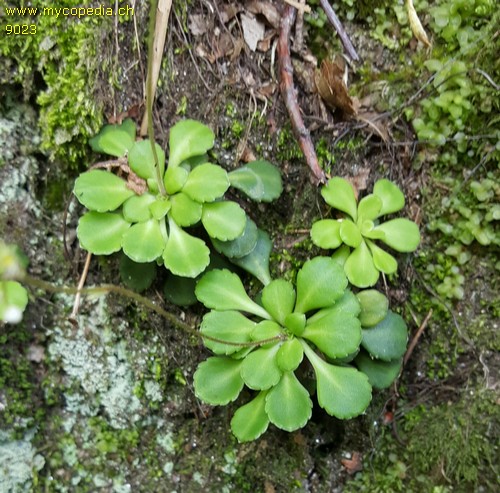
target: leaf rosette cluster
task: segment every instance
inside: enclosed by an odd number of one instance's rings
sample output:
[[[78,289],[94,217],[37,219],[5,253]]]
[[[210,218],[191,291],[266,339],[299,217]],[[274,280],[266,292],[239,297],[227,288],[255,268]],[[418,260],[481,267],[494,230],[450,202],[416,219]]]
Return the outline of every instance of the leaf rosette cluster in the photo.
[[[246,212],[235,202],[222,198],[231,184],[256,200],[271,201],[281,194],[281,178],[277,169],[266,161],[256,161],[229,173],[220,166],[209,162],[207,153],[214,145],[214,134],[210,128],[194,120],[183,120],[172,127],[170,132],[168,166],[165,153],[157,143],[154,150],[149,140],[135,141],[136,127],[132,120],[127,119],[120,125],[108,125],[89,142],[94,150],[117,157],[118,174],[102,169],[93,169],[80,175],[75,183],[74,192],[79,201],[89,210],[80,219],[77,232],[81,245],[93,254],[106,255],[122,250],[133,262],[144,263],[155,261],[162,263],[175,275],[194,278],[206,269],[210,260],[210,250],[204,241],[183,230],[201,223],[211,239],[223,243],[238,240],[248,229]],[[245,248],[250,251],[257,245],[257,232],[250,239],[246,236]]]
[[[331,207],[344,212],[347,216],[339,219],[325,219],[315,222],[311,229],[311,238],[316,245],[325,249],[336,249],[343,246],[333,255],[344,262],[344,269],[350,284],[361,288],[375,285],[381,272],[394,275],[398,266],[395,258],[376,244],[377,240],[399,252],[413,252],[421,241],[418,227],[414,222],[404,218],[397,218],[381,223],[380,217],[401,210],[405,204],[404,195],[395,184],[386,179],[379,180],[375,183],[373,193],[366,196],[358,202],[351,184],[343,178],[335,177],[330,180],[321,192],[324,199]]]
[[[297,275],[296,289],[291,282],[280,279],[271,281],[262,291],[261,304],[256,303],[247,294],[238,276],[227,270],[214,270],[205,274],[197,284],[196,295],[203,304],[212,310],[204,316],[200,329],[206,346],[216,354],[200,364],[194,375],[195,392],[200,399],[212,405],[224,405],[236,400],[245,386],[258,394],[236,411],[231,422],[232,431],[240,441],[253,440],[266,431],[270,423],[288,432],[303,427],[311,417],[313,404],[310,394],[301,380],[305,372],[313,370],[316,383],[315,391],[319,405],[331,415],[343,419],[352,418],[364,412],[371,400],[372,388],[369,375],[349,363],[357,356],[367,331],[375,335],[362,352],[368,359],[368,372],[375,376],[375,386],[381,387],[389,378],[376,361],[370,366],[373,357],[383,356],[390,362],[395,353],[399,359],[406,348],[406,327],[398,315],[391,314],[398,319],[396,330],[393,319],[386,323],[386,330],[377,336],[378,327],[390,314],[387,310],[387,300],[373,304],[365,303],[365,310],[357,296],[347,289],[347,279],[340,264],[329,257],[317,257],[306,262]],[[404,333],[404,344],[384,355],[387,337],[394,337],[394,330]],[[361,313],[367,322],[373,324],[370,328],[362,328]],[[374,356],[372,350],[380,354]]]

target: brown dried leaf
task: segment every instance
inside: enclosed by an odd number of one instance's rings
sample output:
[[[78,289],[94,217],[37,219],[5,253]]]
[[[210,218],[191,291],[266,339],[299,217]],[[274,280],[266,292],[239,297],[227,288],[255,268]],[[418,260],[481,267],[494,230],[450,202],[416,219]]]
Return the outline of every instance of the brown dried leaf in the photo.
[[[248,11],[254,14],[259,14],[263,15],[271,26],[276,29],[279,29],[281,20],[280,14],[276,7],[268,2],[264,1],[259,1],[255,0],[255,1],[248,2],[245,6]]]
[[[343,80],[344,69],[339,62],[332,62],[327,60],[323,60],[320,69],[315,72],[315,84],[318,92],[327,105],[332,109],[339,109],[346,115],[351,116],[356,115],[357,110],[351,97],[349,96],[347,87]]]
[[[191,33],[195,36],[204,35],[208,30],[207,17],[203,15],[199,14],[191,14],[188,18],[188,27]]]
[[[229,4],[219,7],[221,21],[225,24],[226,23],[236,16],[243,8],[241,5]]]

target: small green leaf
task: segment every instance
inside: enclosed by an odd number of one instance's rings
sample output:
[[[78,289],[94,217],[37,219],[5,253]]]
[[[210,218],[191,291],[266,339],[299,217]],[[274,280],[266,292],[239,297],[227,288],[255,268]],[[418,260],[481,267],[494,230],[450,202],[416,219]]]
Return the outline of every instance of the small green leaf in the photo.
[[[271,282],[271,278],[269,270],[269,259],[272,247],[272,241],[267,233],[259,229],[257,242],[255,248],[246,256],[239,258],[230,258],[231,262],[253,275],[265,285],[269,284]]]
[[[347,280],[341,266],[329,257],[317,257],[304,263],[297,276],[297,298],[295,311],[302,313],[306,313],[311,310],[328,306],[332,304],[342,296],[347,286]]]
[[[303,427],[311,417],[313,405],[308,392],[299,381],[293,372],[285,372],[278,384],[269,391],[266,397],[266,402],[265,409],[270,420],[273,424],[279,428],[290,432]]]
[[[194,375],[194,387],[196,396],[203,401],[212,405],[225,405],[232,401],[236,400],[243,387],[244,383],[241,377],[240,372],[242,361],[233,359],[226,357],[210,357],[199,365]]]
[[[359,301],[361,307],[361,311],[359,315],[360,322],[363,327],[371,327],[382,321],[386,316],[388,312],[389,301],[384,294],[374,289],[369,289],[358,292],[356,296]]]
[[[136,143],[130,150],[128,158],[130,168],[141,178],[146,179],[154,179],[156,182],[157,176],[155,169],[155,161],[150,140],[143,140]],[[163,177],[165,166],[165,153],[161,147],[156,143],[155,144],[156,154],[157,156],[160,174],[160,177]]]
[[[298,337],[302,337],[306,324],[306,318],[305,314],[296,312],[290,314],[285,317],[285,327],[293,334]]]
[[[130,223],[126,222],[121,214],[111,213],[102,213],[90,211],[84,214],[80,219],[78,224],[77,233],[81,246],[86,250],[97,255],[107,255],[121,250],[122,238],[124,234],[130,226]]]
[[[151,262],[161,257],[166,245],[166,241],[162,234],[159,222],[153,218],[145,222],[132,225],[124,234],[122,240],[122,247],[125,254],[136,262]]]
[[[208,150],[212,148],[214,143],[214,134],[210,128],[197,121],[188,119],[180,121],[173,126],[170,131],[169,146],[169,168],[175,168],[180,165],[183,161],[191,157],[205,154]]]
[[[362,241],[362,237],[358,227],[350,219],[345,219],[340,222],[340,236],[343,242],[349,246],[355,248],[359,246]]]
[[[10,280],[0,281],[0,321],[13,324],[19,323],[22,319],[22,316],[28,302],[28,292],[19,282]]]
[[[211,237],[224,241],[233,240],[244,233],[246,222],[246,216],[245,212],[236,202],[228,201],[222,201],[203,204],[203,210],[201,220],[206,230]]]
[[[164,176],[164,182],[165,188],[168,194],[172,195],[180,191],[183,187],[187,180],[189,175],[189,171],[183,166],[172,168],[169,166]]]
[[[276,385],[281,378],[282,372],[277,363],[276,356],[280,345],[274,344],[256,349],[244,358],[241,368],[241,375],[246,385],[253,390],[266,390]]]
[[[406,324],[400,315],[396,314],[389,310],[386,317],[376,325],[367,329],[363,329],[363,337],[361,345],[373,356],[384,361],[388,361],[401,358],[405,354],[408,337]]]
[[[151,218],[151,214],[149,206],[156,201],[154,196],[148,193],[141,195],[134,195],[125,201],[122,208],[122,213],[125,220],[131,223],[144,222]]]
[[[346,213],[355,221],[357,220],[357,204],[353,188],[350,182],[340,177],[334,177],[328,181],[327,185],[320,191],[325,200],[330,206]]]
[[[211,238],[213,244],[215,249],[229,258],[240,258],[245,256],[252,252],[256,245],[258,238],[258,230],[256,224],[252,220],[247,217],[245,229],[242,235],[233,240],[227,241],[221,241],[215,238]]]
[[[346,245],[342,245],[332,254],[331,258],[336,262],[343,267],[348,258],[351,253],[351,248]]]
[[[236,170],[229,173],[229,179],[232,186],[239,189],[252,199],[258,201],[270,202],[279,197],[282,191],[282,183],[279,171],[275,166],[268,162],[263,160],[259,160],[247,164]]]
[[[150,212],[155,219],[159,221],[163,219],[171,209],[171,202],[167,197],[163,197],[159,196],[149,207]]]
[[[286,317],[292,313],[295,303],[295,291],[293,285],[289,282],[282,279],[278,279],[270,282],[262,291],[262,303],[264,307],[274,320],[275,320],[284,326]]]
[[[128,287],[138,292],[141,292],[150,287],[156,276],[156,264],[152,262],[148,263],[139,263],[135,262],[124,254],[121,255],[119,269],[122,282]]]
[[[256,325],[251,335],[252,341],[263,341],[268,339],[281,337],[283,333],[281,328],[276,322],[269,320],[263,320]],[[269,343],[274,344],[275,340]]]
[[[257,324],[250,320],[237,311],[228,310],[230,311],[211,311],[204,316],[200,327],[200,332],[205,335],[224,341],[235,343],[243,343],[252,341],[250,335]],[[215,353],[228,355],[240,350],[242,346],[221,343],[204,338],[204,345]]]
[[[323,360],[304,342],[302,342],[305,353],[314,368],[317,382],[317,395],[319,404],[327,413],[340,419],[350,419],[363,413],[368,406],[371,400],[371,386],[366,375],[353,367],[344,367],[328,364]]]
[[[369,287],[375,285],[379,277],[379,272],[374,265],[372,256],[365,242],[363,241],[358,248],[353,251],[345,262],[344,267],[345,272],[350,283],[358,287]]]
[[[372,221],[379,217],[382,206],[382,200],[374,194],[371,194],[366,196],[359,202],[358,207],[358,218],[357,223],[359,223],[368,220]]]
[[[366,352],[362,351],[356,357],[354,361],[359,370],[367,375],[370,383],[375,389],[384,389],[390,387],[399,374],[401,369],[402,363],[401,359],[392,360],[387,362],[371,358]]]
[[[135,195],[135,193],[127,187],[127,183],[116,175],[102,170],[93,170],[81,174],[75,182],[74,193],[80,202],[82,204],[89,209],[99,212],[107,212],[115,210],[127,199]]]
[[[375,266],[379,271],[383,272],[388,275],[397,272],[398,265],[396,260],[393,256],[382,249],[372,242],[368,240],[366,242],[371,252],[373,260]]]
[[[301,343],[295,338],[286,341],[282,344],[277,353],[276,357],[276,361],[280,369],[284,372],[291,371],[295,371],[302,361],[303,357],[303,349]]]
[[[173,273],[180,276],[193,278],[203,272],[209,263],[210,259],[210,252],[203,240],[193,237],[185,232],[169,217],[169,236],[163,256],[165,266]]]
[[[374,186],[373,193],[376,196],[382,201],[382,206],[377,217],[399,211],[404,207],[405,202],[404,195],[396,185],[387,179],[381,179],[376,182]]]
[[[229,187],[229,181],[227,173],[224,169],[219,166],[210,163],[206,163],[198,166],[190,172],[184,185],[182,190],[194,200],[201,202],[211,202],[218,198],[223,196],[226,191]]]
[[[339,247],[342,243],[342,239],[340,233],[341,221],[330,219],[323,219],[325,220],[320,220],[314,223],[311,229],[310,233],[313,243],[324,249],[334,249]]]
[[[198,283],[195,292],[198,300],[208,308],[219,310],[233,310],[242,311],[254,314],[262,318],[267,319],[271,318],[267,311],[249,298],[238,275],[235,274],[225,269],[216,269],[205,274]]]
[[[235,413],[231,421],[231,429],[239,442],[245,442],[257,439],[267,430],[269,423],[269,419],[265,410],[267,391],[258,393],[254,399],[238,409]]]
[[[132,119],[126,119],[119,125],[107,125],[94,137],[89,140],[89,144],[94,151],[118,157],[125,156],[130,148],[134,145],[136,133],[136,126]]]
[[[346,290],[343,296],[334,302],[333,306],[322,309],[317,312],[308,319],[308,324],[312,324],[315,323],[324,317],[328,315],[332,311],[339,314],[346,314],[355,317],[359,315],[361,309],[360,304],[356,296],[350,290]]]
[[[384,223],[374,228],[374,231],[382,231],[385,235],[384,242],[392,248],[400,252],[411,252],[415,250],[420,242],[420,235],[418,227],[414,222],[404,218],[397,218]]]
[[[331,358],[343,358],[356,351],[360,345],[362,337],[361,326],[359,319],[349,314],[338,312],[332,307],[326,315],[312,323],[308,322],[301,337],[312,341],[318,348],[318,349]]]
[[[170,214],[178,226],[186,227],[198,223],[202,216],[202,204],[193,200],[187,195],[182,192],[173,195],[170,199],[171,205]]]

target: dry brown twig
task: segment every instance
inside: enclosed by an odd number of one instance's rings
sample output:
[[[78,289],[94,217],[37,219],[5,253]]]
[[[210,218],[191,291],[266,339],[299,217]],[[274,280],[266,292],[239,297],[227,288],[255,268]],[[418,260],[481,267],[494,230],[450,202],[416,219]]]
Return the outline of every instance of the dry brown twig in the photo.
[[[294,23],[296,15],[296,9],[287,4],[282,17],[278,46],[280,90],[289,114],[295,136],[304,155],[307,164],[311,170],[312,174],[312,182],[316,185],[326,182],[326,177],[324,171],[320,168],[315,150],[308,130],[305,125],[301,115],[301,111],[297,101],[296,92],[293,82],[293,67],[291,61],[289,41],[292,26]]]

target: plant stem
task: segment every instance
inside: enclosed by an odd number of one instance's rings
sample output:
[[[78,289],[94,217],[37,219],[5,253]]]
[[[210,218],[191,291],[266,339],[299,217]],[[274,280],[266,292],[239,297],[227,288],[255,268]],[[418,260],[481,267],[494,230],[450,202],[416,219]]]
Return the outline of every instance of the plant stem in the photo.
[[[233,346],[244,347],[258,346],[283,339],[281,335],[261,340],[242,343],[227,341],[203,334],[181,320],[176,316],[157,305],[147,298],[135,292],[124,287],[110,284],[106,284],[98,286],[83,288],[63,286],[57,286],[53,284],[25,274],[19,281],[33,288],[37,288],[47,292],[68,294],[93,295],[112,293],[131,299],[160,315],[176,328],[197,337],[219,343]]]

